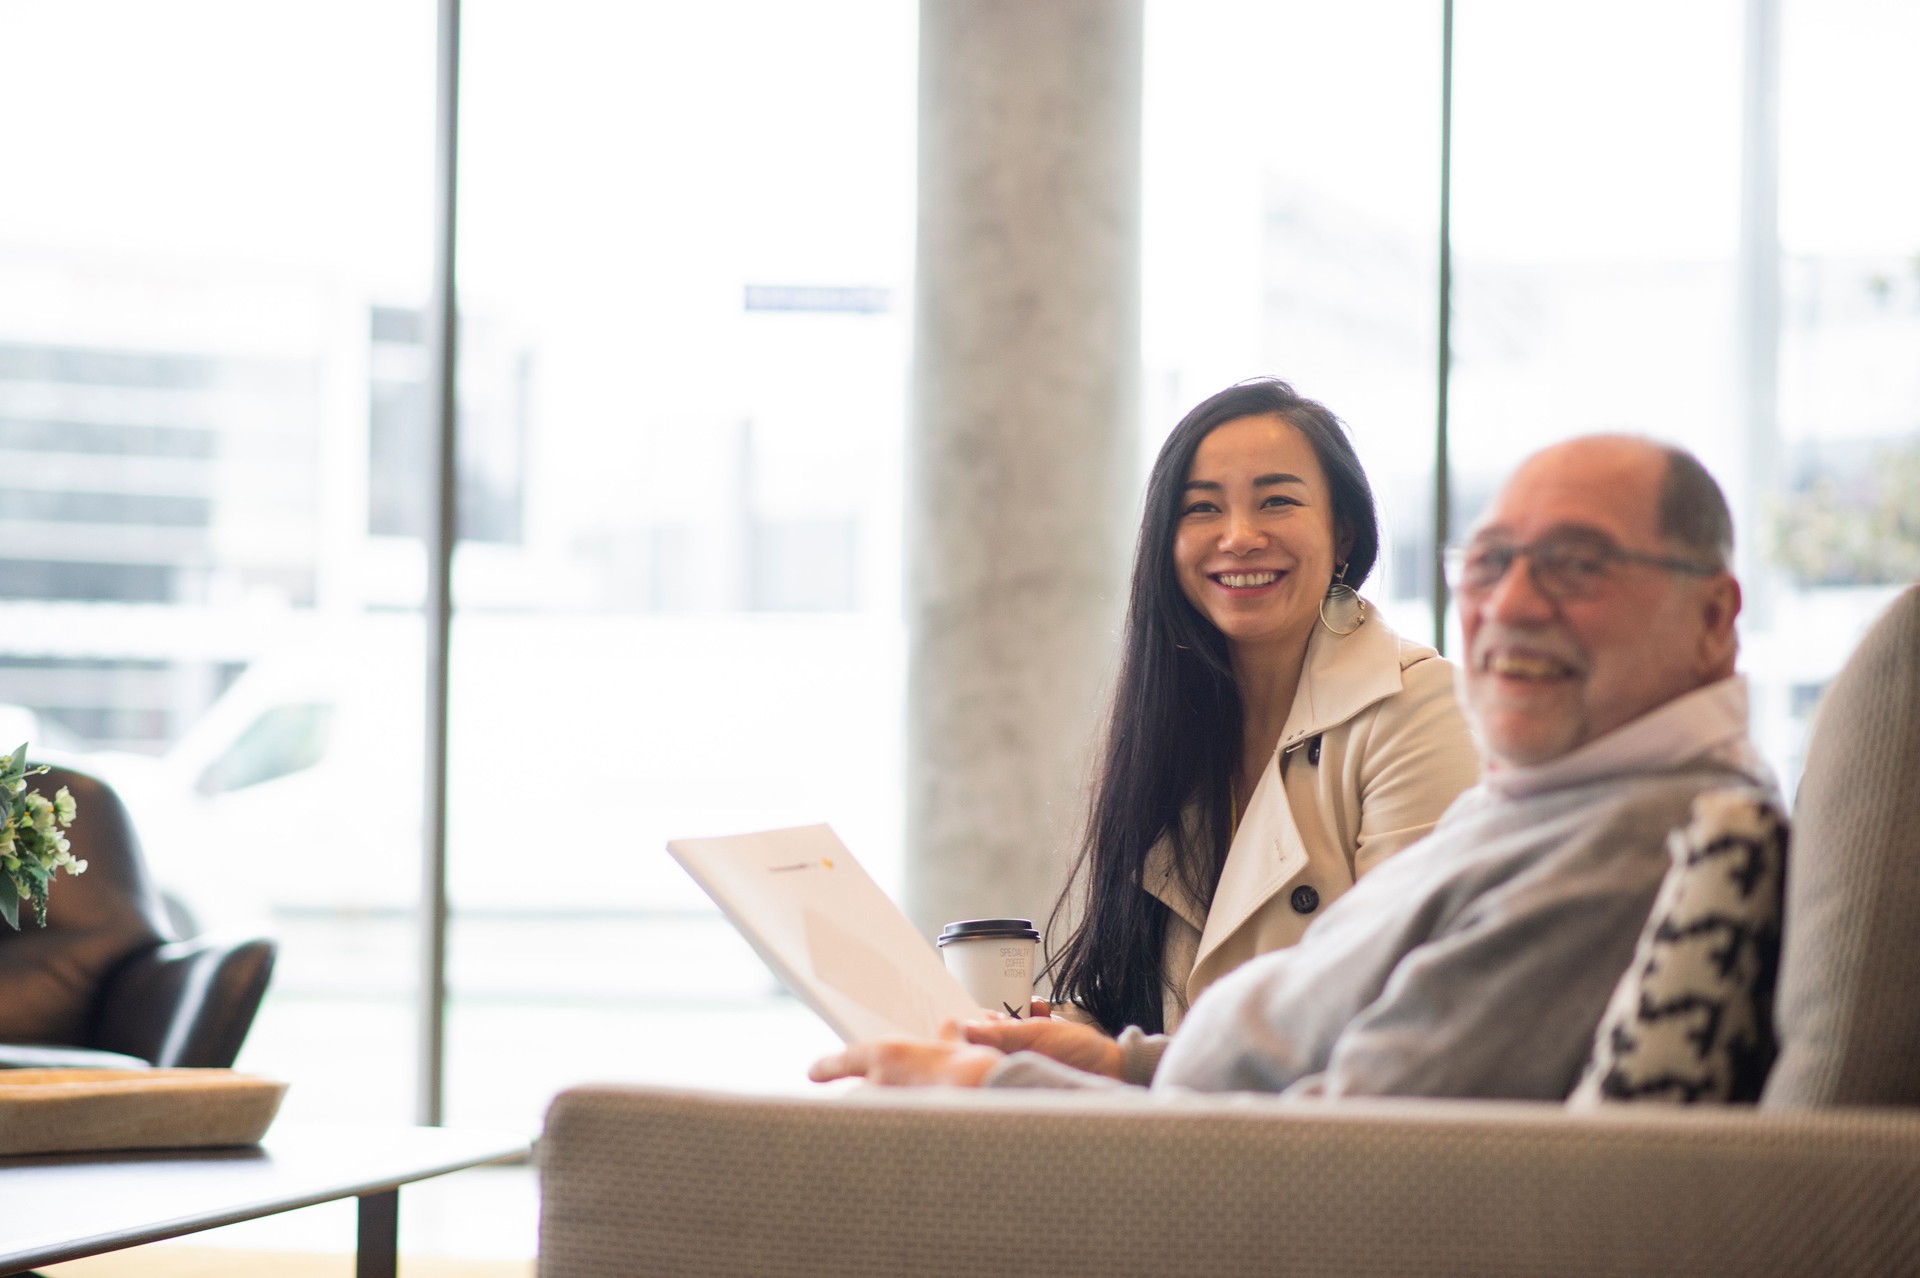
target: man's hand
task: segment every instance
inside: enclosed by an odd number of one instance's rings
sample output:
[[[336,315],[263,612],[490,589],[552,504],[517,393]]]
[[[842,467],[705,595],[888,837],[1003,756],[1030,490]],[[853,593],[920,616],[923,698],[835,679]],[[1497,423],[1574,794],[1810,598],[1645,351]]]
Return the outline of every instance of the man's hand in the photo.
[[[886,1038],[848,1044],[843,1050],[814,1062],[808,1074],[815,1083],[850,1077],[863,1078],[869,1083],[887,1086],[938,1086],[979,1087],[985,1074],[1005,1055],[992,1047],[972,1045],[963,1041]]]
[[[1116,1041],[1092,1026],[1059,1018],[1037,1017],[1029,1020],[999,1019],[967,1022],[959,1028],[969,1043],[993,1048],[1001,1052],[1032,1051],[1086,1072],[1121,1078],[1123,1054]]]

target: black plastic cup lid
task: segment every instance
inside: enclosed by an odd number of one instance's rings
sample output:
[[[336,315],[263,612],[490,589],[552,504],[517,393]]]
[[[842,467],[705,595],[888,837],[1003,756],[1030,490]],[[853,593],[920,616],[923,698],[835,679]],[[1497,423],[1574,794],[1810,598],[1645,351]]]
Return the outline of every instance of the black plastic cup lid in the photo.
[[[1017,938],[1038,941],[1040,936],[1029,918],[1000,918],[956,921],[946,925],[937,941],[937,945],[944,946],[952,942],[991,939]]]

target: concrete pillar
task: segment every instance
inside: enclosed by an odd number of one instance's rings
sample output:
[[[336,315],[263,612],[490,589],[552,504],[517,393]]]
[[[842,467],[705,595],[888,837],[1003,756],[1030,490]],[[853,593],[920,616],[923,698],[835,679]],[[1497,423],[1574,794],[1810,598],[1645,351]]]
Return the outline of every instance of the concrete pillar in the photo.
[[[916,357],[908,507],[908,909],[924,930],[961,917],[1045,914],[1058,890],[1069,844],[1083,817],[1091,741],[1109,682],[1137,508],[1140,200],[1141,0],[921,0]]]

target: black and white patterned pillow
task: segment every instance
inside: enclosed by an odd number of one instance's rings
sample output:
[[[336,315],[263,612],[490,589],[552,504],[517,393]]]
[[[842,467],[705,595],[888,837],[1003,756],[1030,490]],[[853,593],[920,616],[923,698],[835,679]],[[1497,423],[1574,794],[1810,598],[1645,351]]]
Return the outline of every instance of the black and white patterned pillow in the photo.
[[[1777,1050],[1772,1021],[1773,993],[1778,966],[1787,825],[1775,798],[1754,788],[1707,792],[1695,800],[1688,824],[1668,838],[1673,865],[1663,883],[1631,963],[1602,1017],[1589,1065],[1568,1103],[1585,1106],[1611,1101],[1750,1102],[1757,1099]]]

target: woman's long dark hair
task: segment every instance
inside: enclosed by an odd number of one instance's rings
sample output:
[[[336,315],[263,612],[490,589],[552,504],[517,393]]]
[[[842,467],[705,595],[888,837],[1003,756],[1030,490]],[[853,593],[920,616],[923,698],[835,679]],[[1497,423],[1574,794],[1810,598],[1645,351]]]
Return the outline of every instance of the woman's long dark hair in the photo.
[[[1215,429],[1243,417],[1277,414],[1307,437],[1329,484],[1335,541],[1346,545],[1346,584],[1356,587],[1366,579],[1378,555],[1378,524],[1371,489],[1346,431],[1334,414],[1277,379],[1257,379],[1233,386],[1201,402],[1171,431],[1150,474],[1135,555],[1119,672],[1085,831],[1071,878],[1048,923],[1049,945],[1075,894],[1085,892],[1080,921],[1049,962],[1056,998],[1075,1001],[1111,1034],[1130,1024],[1154,1033],[1163,1028],[1165,977],[1162,969],[1168,908],[1141,885],[1148,853],[1164,835],[1172,839],[1174,873],[1192,900],[1210,903],[1230,843],[1232,780],[1240,765],[1242,711],[1223,635],[1188,602],[1178,581],[1172,551],[1186,481],[1199,443]]]

